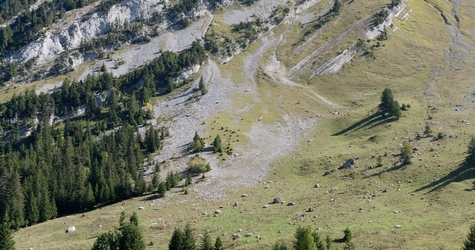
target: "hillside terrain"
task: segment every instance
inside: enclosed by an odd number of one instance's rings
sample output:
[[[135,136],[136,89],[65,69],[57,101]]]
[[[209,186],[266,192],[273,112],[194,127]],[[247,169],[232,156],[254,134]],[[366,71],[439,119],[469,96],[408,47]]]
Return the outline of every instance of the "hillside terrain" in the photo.
[[[298,226],[306,226],[333,241],[333,249],[343,249],[344,229],[351,228],[355,249],[460,249],[475,218],[473,149],[475,98],[475,27],[471,18],[475,12],[475,3],[468,0],[196,0],[49,0],[27,1],[7,0],[0,3],[0,151],[0,219],[15,230],[13,234],[16,249],[91,249],[98,236],[119,227],[119,216],[137,213],[146,249],[167,249],[174,230],[190,224],[199,240],[206,231],[214,239],[220,236],[226,249],[271,249],[276,242],[291,246]],[[397,111],[383,108],[381,97],[386,88],[392,91]],[[64,232],[74,226],[75,232]]]

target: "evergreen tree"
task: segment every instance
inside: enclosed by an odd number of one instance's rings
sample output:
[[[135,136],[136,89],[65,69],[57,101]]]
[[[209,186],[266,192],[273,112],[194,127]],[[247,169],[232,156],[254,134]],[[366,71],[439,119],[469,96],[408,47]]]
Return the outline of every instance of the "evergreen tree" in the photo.
[[[195,132],[195,134],[193,138],[193,141],[191,145],[191,150],[195,150],[199,152],[203,151],[205,144],[203,139],[199,136],[197,132]]]
[[[202,95],[204,95],[208,93],[208,91],[206,87],[202,76],[201,77],[199,83],[199,88],[201,92]]]
[[[340,0],[335,0],[332,10],[332,12],[339,13],[340,10],[342,5]]]
[[[143,236],[141,231],[138,226],[132,223],[128,223],[122,230],[122,236],[120,239],[120,245],[119,249],[122,250],[144,250],[145,248],[145,244],[143,240]]]
[[[176,228],[173,233],[171,240],[170,240],[168,249],[171,250],[185,250],[183,246],[184,246],[184,238],[183,233],[180,228]]]
[[[26,219],[28,223],[28,225],[32,225],[36,224],[39,220],[39,210],[38,208],[36,196],[31,192],[27,195],[26,200],[26,204],[25,211]]]
[[[201,250],[214,250],[214,247],[210,236],[208,232],[206,230],[203,235],[201,244],[200,249]]]
[[[318,233],[319,232],[314,231],[312,234],[314,242],[315,242],[316,248],[318,250],[326,250],[325,246],[323,242]]]
[[[331,250],[332,248],[332,241],[330,237],[330,236],[327,235],[325,239],[326,246],[326,250]]]
[[[214,140],[213,143],[213,152],[215,153],[220,152],[218,153],[222,153],[222,149],[221,140],[219,136],[220,135],[217,135]]]
[[[5,250],[15,250],[15,243],[12,236],[12,231],[7,223],[2,223],[0,226],[0,249]]]
[[[303,227],[299,226],[296,231],[295,235],[294,248],[296,250],[315,250],[317,249],[312,235],[309,227]]]
[[[412,146],[408,141],[404,141],[401,150],[401,155],[400,157],[403,164],[409,164],[411,163],[412,153],[413,153]]]
[[[196,238],[194,234],[194,232],[190,225],[191,224],[186,224],[186,225],[183,232],[183,249],[190,250],[194,250],[197,248],[196,245]]]
[[[165,182],[160,182],[159,186],[158,187],[158,193],[160,197],[165,197],[166,191],[167,191],[167,187]]]
[[[125,220],[126,216],[125,211],[121,211],[120,217],[119,220],[119,225],[122,226],[120,227],[125,226],[126,222],[125,224]]]
[[[386,115],[388,115],[397,118],[395,119],[399,119],[401,115],[401,111],[398,102],[394,100],[394,98],[391,89],[387,88],[386,87],[382,93],[381,99],[381,103],[379,105],[379,109],[382,115],[382,117],[386,117]]]
[[[475,224],[472,224],[470,228],[470,230],[467,236],[467,238],[464,242],[464,244],[462,248],[462,250],[471,250],[475,249]]]
[[[112,250],[119,249],[120,244],[120,240],[122,236],[121,232],[115,229],[112,230],[106,233],[101,234],[96,240],[93,245],[92,250]]]
[[[469,142],[467,153],[468,155],[466,159],[466,163],[467,162],[471,164],[475,163],[475,136],[472,136]]]
[[[137,226],[138,226],[139,220],[138,222],[138,217],[136,213],[137,212],[133,212],[132,216],[130,218],[129,222],[134,225]]]
[[[276,242],[273,247],[273,250],[287,250],[287,246],[283,243]]]
[[[222,241],[220,237],[218,236],[215,241],[214,248],[214,250],[224,250],[224,246]]]
[[[185,186],[187,186],[191,184],[192,184],[192,177],[190,173],[188,173],[186,177],[185,184]]]

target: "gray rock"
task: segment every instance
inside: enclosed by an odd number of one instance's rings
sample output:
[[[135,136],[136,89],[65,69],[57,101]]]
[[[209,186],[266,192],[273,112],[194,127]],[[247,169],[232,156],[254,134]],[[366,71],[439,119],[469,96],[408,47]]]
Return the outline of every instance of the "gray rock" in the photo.
[[[316,210],[314,208],[310,206],[307,210],[307,212],[313,212]]]
[[[69,227],[66,231],[66,233],[70,233],[75,231],[77,229],[73,226]]]
[[[315,184],[314,187],[315,188],[319,188],[321,186],[319,184]]]
[[[294,206],[296,204],[294,202],[290,202],[286,205],[289,206]]]
[[[273,199],[273,203],[275,204],[279,203],[283,203],[284,201],[284,199],[280,197],[276,197]]]

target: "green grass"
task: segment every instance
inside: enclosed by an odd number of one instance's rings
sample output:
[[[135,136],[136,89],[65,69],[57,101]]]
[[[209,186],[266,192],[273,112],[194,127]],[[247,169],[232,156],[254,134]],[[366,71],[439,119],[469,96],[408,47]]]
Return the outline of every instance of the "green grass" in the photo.
[[[395,20],[398,31],[387,30],[389,38],[375,52],[375,59],[357,57],[338,74],[315,77],[308,86],[290,87],[275,82],[258,68],[256,75],[258,90],[255,97],[249,93],[237,93],[232,98],[234,112],[223,112],[207,118],[204,122],[206,127],[205,141],[210,144],[215,136],[219,134],[225,146],[230,139],[232,148],[245,148],[249,140],[246,135],[261,115],[265,124],[272,125],[281,121],[282,114],[316,118],[317,125],[308,130],[298,147],[300,154],[276,158],[268,177],[256,186],[225,190],[227,196],[218,202],[204,200],[188,188],[190,194],[184,196],[179,187],[166,194],[167,198],[158,200],[159,206],[152,206],[148,196],[136,198],[84,213],[61,218],[23,229],[14,234],[18,249],[89,249],[97,236],[118,225],[120,211],[137,212],[146,243],[152,241],[154,245],[146,249],[165,249],[175,227],[182,227],[188,222],[200,232],[208,230],[213,238],[221,234],[227,249],[269,249],[277,241],[283,241],[290,245],[296,228],[301,224],[320,229],[321,237],[342,238],[345,227],[352,229],[357,249],[460,249],[470,224],[475,222],[475,208],[472,188],[473,172],[462,172],[452,180],[447,178],[462,165],[470,136],[474,133],[472,127],[460,121],[472,118],[473,107],[467,95],[473,91],[473,67],[465,67],[453,71],[453,64],[443,56],[451,40],[439,12],[429,4],[422,1],[408,1],[408,9],[413,9],[407,21]],[[385,87],[392,88],[396,100],[411,106],[398,121],[387,123],[375,122],[349,129],[374,112]],[[419,150],[411,165],[399,166],[400,143],[421,133],[427,123],[431,125],[434,137],[439,131],[448,135],[443,139],[424,138],[410,142]],[[277,47],[277,55],[287,66],[291,66],[322,44],[324,36],[300,54],[293,56],[291,46],[298,38],[297,24],[293,25],[282,46]],[[220,66],[224,75],[237,84],[245,82],[242,59],[259,48],[258,40],[245,52],[235,57],[230,63]],[[351,16],[344,16],[327,29],[326,36],[332,37],[353,20]],[[462,32],[469,34],[469,12],[461,7],[459,11]],[[336,109],[328,107],[312,95],[313,91],[339,105],[339,115],[330,114]],[[230,236],[242,228],[242,235],[251,232],[266,238],[259,241],[254,237],[246,237],[233,241]],[[296,206],[283,206],[274,203],[268,208],[262,208],[276,196],[282,196],[286,202],[295,202]],[[347,160],[357,156],[357,166],[348,170],[335,170]],[[428,2],[437,5],[450,14],[450,6],[443,1]],[[346,14],[359,8],[356,0],[354,5],[346,6]],[[70,235],[63,232],[72,224],[78,230]],[[213,211],[224,205],[221,216],[213,217]],[[367,12],[387,2],[374,1]],[[467,108],[457,113],[453,108],[458,103]],[[382,167],[375,168],[378,156],[382,156]],[[260,64],[264,64],[271,52],[267,51]],[[359,34],[351,34],[346,42],[357,38]],[[329,51],[329,55],[341,49],[337,46]],[[310,206],[315,207],[315,212],[304,212]],[[329,176],[322,176],[326,170],[334,170]],[[279,28],[274,31],[279,34],[285,29]],[[144,206],[146,210],[138,210],[138,206]],[[320,184],[321,188],[314,188],[315,183]],[[245,199],[240,194],[249,194]],[[339,188],[330,193],[332,187]],[[431,110],[429,104],[437,108]],[[233,207],[235,201],[240,205]]]

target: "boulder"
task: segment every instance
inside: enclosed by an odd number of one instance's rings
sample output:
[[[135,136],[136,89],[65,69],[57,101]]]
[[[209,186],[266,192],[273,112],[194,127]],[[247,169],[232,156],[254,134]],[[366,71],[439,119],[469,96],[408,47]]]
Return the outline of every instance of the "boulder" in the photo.
[[[284,201],[284,199],[280,197],[276,197],[273,199],[273,203],[275,204],[279,203],[283,203]]]
[[[138,210],[144,210],[145,208],[141,206],[142,207],[138,207]]]
[[[66,231],[66,233],[70,233],[75,231],[77,229],[73,226],[69,227]]]
[[[223,211],[220,210],[215,210],[214,214],[219,214]]]
[[[233,234],[232,237],[234,239],[242,238],[241,237],[241,235],[236,233],[237,234]]]
[[[307,210],[307,212],[314,212],[315,209],[314,208],[310,206]]]
[[[249,195],[245,194],[242,194],[241,197],[247,197]]]
[[[294,202],[290,202],[286,205],[289,206],[294,206],[296,204]]]
[[[319,184],[315,184],[314,187],[315,188],[319,188],[321,186]]]

